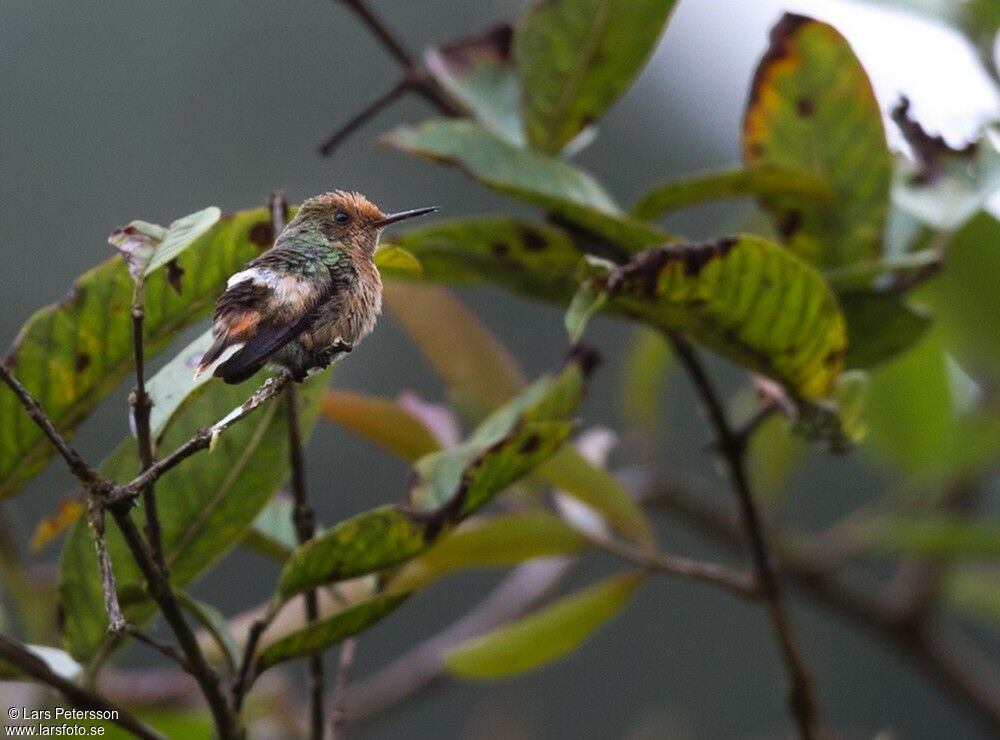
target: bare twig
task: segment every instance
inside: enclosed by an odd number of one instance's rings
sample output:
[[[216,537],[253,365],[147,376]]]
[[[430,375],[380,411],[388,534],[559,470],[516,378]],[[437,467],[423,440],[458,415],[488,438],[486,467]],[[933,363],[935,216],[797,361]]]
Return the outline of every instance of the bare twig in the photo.
[[[630,545],[610,538],[593,539],[590,540],[597,547],[630,562],[649,570],[721,587],[727,589],[742,599],[755,600],[762,596],[761,590],[757,585],[752,573],[741,573],[718,563],[668,554],[646,552]]]
[[[715,435],[717,448],[725,463],[732,488],[738,502],[744,532],[748,540],[760,587],[781,653],[790,684],[789,705],[798,727],[799,735],[804,738],[815,738],[823,733],[818,701],[812,680],[797,643],[786,611],[776,575],[772,567],[763,529],[751,491],[744,463],[744,443],[732,430],[715,389],[693,347],[680,335],[671,333],[669,337],[675,353],[683,366],[704,406]]]
[[[411,69],[415,67],[415,61],[411,54],[407,51],[402,43],[378,16],[369,8],[363,0],[339,0],[359,16],[362,21],[377,38],[381,44],[395,59],[400,66],[406,69]]]
[[[176,638],[186,660],[188,670],[198,683],[212,713],[219,736],[226,739],[242,737],[243,733],[237,713],[222,690],[218,675],[205,659],[194,633],[186,620],[176,599],[170,582],[157,566],[140,532],[127,510],[128,503],[109,508],[146,582],[149,595],[157,604]]]
[[[214,439],[268,401],[278,396],[291,380],[287,375],[283,374],[269,378],[252,394],[250,398],[225,417],[210,427],[199,430],[195,435],[168,455],[157,461],[147,470],[125,485],[114,486],[106,499],[109,504],[117,504],[134,499],[145,485],[158,479],[171,469],[196,453],[210,447]]]
[[[135,427],[141,473],[147,471],[154,462],[153,444],[151,435],[150,418],[152,401],[146,389],[145,378],[144,335],[144,286],[140,281],[134,291],[131,312],[133,332],[133,349],[136,378],[136,385],[129,397]],[[163,573],[167,572],[162,549],[161,530],[155,492],[155,482],[150,482],[141,489],[146,519],[145,532],[154,561]]]
[[[332,692],[331,730],[332,740],[337,740],[341,737],[346,718],[343,704],[344,696],[356,654],[357,644],[356,638],[349,638],[342,643],[340,651],[337,671]]]
[[[393,103],[413,85],[408,77],[404,77],[395,83],[390,89],[370,103],[358,113],[353,116],[336,130],[318,149],[323,156],[329,156],[348,138],[387,107]]]
[[[187,673],[191,673],[190,667],[184,656],[172,645],[163,642],[154,638],[138,628],[130,625],[126,627],[126,632],[135,639],[147,645],[177,664]]]
[[[108,720],[133,733],[138,737],[150,740],[162,740],[163,736],[137,719],[126,710],[102,697],[54,673],[44,661],[20,643],[6,636],[0,635],[0,658],[16,667],[33,679],[49,686],[60,692],[70,704],[81,709],[98,711],[106,713]]]
[[[93,495],[88,495],[86,501],[88,526],[94,541],[102,586],[105,608],[109,618],[108,632],[114,635],[119,634],[126,629],[127,625],[118,600],[116,581],[106,541],[105,530],[104,509],[99,500]]]

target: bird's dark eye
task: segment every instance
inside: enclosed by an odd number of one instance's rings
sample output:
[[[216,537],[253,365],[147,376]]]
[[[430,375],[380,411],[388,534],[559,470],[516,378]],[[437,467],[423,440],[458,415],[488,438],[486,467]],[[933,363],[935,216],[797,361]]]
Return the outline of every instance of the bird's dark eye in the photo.
[[[339,224],[347,224],[350,220],[350,216],[346,212],[342,211],[338,211],[335,215],[334,220]]]

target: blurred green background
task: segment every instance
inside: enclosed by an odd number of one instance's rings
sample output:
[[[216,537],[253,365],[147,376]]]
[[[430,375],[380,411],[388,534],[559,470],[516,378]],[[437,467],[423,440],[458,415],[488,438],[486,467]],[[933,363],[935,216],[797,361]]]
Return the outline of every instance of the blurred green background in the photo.
[[[5,346],[34,309],[59,298],[75,276],[112,254],[104,239],[112,228],[136,217],[162,223],[210,204],[229,210],[256,206],[270,189],[285,189],[292,201],[334,188],[360,189],[387,211],[436,204],[446,216],[520,209],[453,172],[371,145],[378,132],[431,114],[423,102],[407,97],[326,160],[316,150],[326,135],[395,80],[396,68],[346,10],[327,0],[141,3],[4,0],[0,7],[0,296],[0,340]],[[450,684],[351,734],[385,738],[769,737],[788,726],[782,700],[783,678],[763,612],[708,588],[661,579],[583,650],[544,670],[501,684]],[[626,203],[662,180],[737,163],[739,126],[750,76],[783,2],[682,1],[645,76],[602,122],[598,140],[578,159]],[[796,598],[793,610],[831,723],[862,738],[888,726],[904,738],[976,737],[982,730],[884,644]],[[382,451],[321,423],[309,446],[309,485],[322,521],[331,522],[403,494],[406,467]],[[787,520],[817,527],[883,493],[890,473],[862,452],[841,459],[815,451],[783,489]],[[362,638],[354,675],[359,679],[461,614],[498,579],[476,573],[447,580]],[[534,376],[560,364],[566,345],[560,309],[526,303],[494,288],[461,292]],[[393,396],[409,388],[432,400],[441,398],[441,385],[388,317],[363,347],[338,367],[334,384]],[[414,50],[514,17],[523,3],[383,0],[377,5]],[[664,468],[701,482],[721,497],[726,494],[704,448],[708,434],[683,381],[673,380],[662,411],[669,434],[656,454]],[[238,550],[194,589],[230,613],[252,606],[271,587],[276,569],[264,559]],[[619,426],[613,412],[624,326],[601,318],[587,337],[605,356],[583,413],[586,423]],[[4,507],[24,539],[73,483],[56,464]],[[128,431],[124,387],[76,435],[82,453],[97,460]],[[959,138],[996,107],[969,78],[965,110],[934,106],[912,89],[917,111]],[[701,207],[672,218],[668,226],[693,237],[724,232],[752,213],[748,205]],[[715,554],[687,530],[669,526],[660,539],[670,551]],[[712,368],[735,385],[741,375],[720,361]],[[594,575],[580,570],[570,581],[584,583]],[[1000,657],[996,635],[981,635]]]

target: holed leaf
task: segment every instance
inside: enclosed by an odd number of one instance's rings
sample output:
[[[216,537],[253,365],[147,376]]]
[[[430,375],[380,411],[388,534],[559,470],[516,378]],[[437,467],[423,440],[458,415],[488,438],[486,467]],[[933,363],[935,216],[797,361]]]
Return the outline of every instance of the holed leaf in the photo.
[[[263,650],[256,662],[255,671],[258,675],[274,665],[303,656],[314,654],[357,634],[396,610],[406,599],[409,594],[387,594],[377,596],[349,607],[331,616],[316,621],[276,641]]]
[[[25,324],[4,361],[63,431],[69,433],[126,377],[132,366],[132,332],[129,314],[134,284],[123,261],[115,256],[82,276],[62,303],[39,310]],[[167,345],[178,332],[207,313],[229,276],[270,244],[270,226],[266,212],[261,208],[224,217],[177,258],[185,274],[184,292],[179,296],[170,285],[163,270],[148,278],[145,294],[146,351],[150,357]],[[13,494],[42,469],[52,454],[51,445],[31,421],[6,385],[0,386],[0,499]]]
[[[416,127],[400,128],[383,138],[383,143],[405,152],[454,166],[493,189],[557,213],[581,227],[610,241],[620,249],[634,250],[666,240],[668,235],[654,226],[637,221],[624,214],[612,198],[590,174],[564,161],[517,148],[478,124],[467,120],[431,120]]]
[[[683,330],[702,343],[749,368],[782,382],[803,398],[826,397],[843,368],[847,339],[843,317],[834,295],[818,273],[786,249],[756,236],[742,236],[711,243],[675,245],[646,251],[615,272],[594,277],[611,292],[610,309],[666,330]]]
[[[521,19],[515,41],[516,55],[524,88],[525,123],[528,139],[534,148],[551,153],[557,153],[584,128],[599,117],[628,89],[654,49],[676,0],[546,0],[533,2]]]
[[[530,670],[561,657],[577,648],[597,629],[624,607],[643,580],[643,575],[632,573],[610,578],[570,596],[564,597],[535,613],[460,645],[447,654],[445,663],[450,672],[464,678],[479,679],[495,679]]]
[[[743,150],[746,166],[779,166],[805,169],[826,179],[835,197],[828,203],[804,203],[786,196],[770,195],[762,199],[765,206],[774,215],[778,229],[791,250],[824,268],[879,257],[888,206],[892,165],[879,108],[869,80],[846,39],[829,24],[787,13],[771,32],[771,47],[760,63],[753,82],[743,128]]]

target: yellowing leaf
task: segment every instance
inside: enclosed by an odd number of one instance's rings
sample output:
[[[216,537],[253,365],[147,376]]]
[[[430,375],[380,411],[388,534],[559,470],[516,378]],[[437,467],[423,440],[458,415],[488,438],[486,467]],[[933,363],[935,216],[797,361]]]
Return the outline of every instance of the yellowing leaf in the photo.
[[[375,252],[374,261],[382,277],[388,279],[409,278],[418,278],[422,276],[422,269],[419,261],[413,254],[402,248],[394,245],[383,245]]]
[[[446,655],[445,664],[449,671],[460,677],[474,679],[496,679],[530,670],[561,657],[574,650],[626,604],[643,580],[642,574],[627,574],[608,579],[570,596],[561,599],[533,614],[460,645]]]
[[[833,201],[805,203],[799,198],[773,194],[761,200],[774,217],[779,233],[792,250],[811,262],[827,268],[879,257],[888,207],[892,164],[887,145],[880,110],[868,78],[845,38],[830,25],[798,15],[786,14],[772,31],[770,48],[757,69],[743,125],[743,155],[747,167],[773,166],[803,169],[825,179],[833,193]]]

